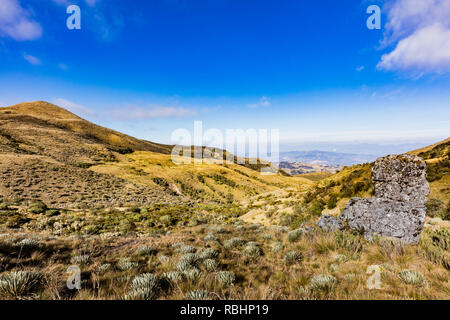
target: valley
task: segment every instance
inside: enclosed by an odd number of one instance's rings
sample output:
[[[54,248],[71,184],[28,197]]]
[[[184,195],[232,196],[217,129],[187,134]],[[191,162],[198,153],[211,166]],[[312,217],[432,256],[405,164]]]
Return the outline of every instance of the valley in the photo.
[[[260,175],[260,166],[232,163],[173,164],[170,153],[172,146],[137,139],[91,123],[57,106],[44,102],[32,102],[0,109],[0,299],[7,299],[230,299],[448,299],[450,295],[449,258],[450,224],[450,139],[410,153],[424,158],[431,191],[427,204],[427,219],[420,243],[412,247],[383,237],[371,242],[352,230],[332,232],[320,229],[317,224],[322,214],[338,216],[352,197],[370,198],[374,192],[371,180],[371,162],[352,165],[330,159],[316,164],[288,164],[287,173],[281,171],[274,175]],[[82,289],[71,291],[65,287],[66,271],[70,265],[80,266]],[[381,266],[382,290],[368,290],[366,269],[373,265]],[[23,281],[20,288],[8,286],[11,281]]]

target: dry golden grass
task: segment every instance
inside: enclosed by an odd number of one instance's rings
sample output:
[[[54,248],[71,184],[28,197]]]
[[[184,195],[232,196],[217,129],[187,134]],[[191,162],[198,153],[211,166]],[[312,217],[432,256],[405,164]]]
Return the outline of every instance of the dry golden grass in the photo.
[[[450,273],[440,264],[428,260],[422,251],[430,245],[424,240],[418,246],[404,245],[383,238],[370,243],[359,236],[346,233],[326,233],[319,230],[314,230],[302,236],[295,242],[288,241],[285,232],[273,227],[264,227],[238,223],[224,226],[203,225],[184,229],[165,235],[136,237],[132,235],[115,238],[106,238],[95,236],[84,238],[49,237],[44,235],[16,233],[9,233],[7,237],[3,236],[0,241],[0,251],[3,257],[0,268],[2,274],[17,270],[39,270],[46,274],[42,286],[28,298],[41,299],[72,299],[76,300],[107,299],[122,299],[130,290],[134,277],[148,272],[161,277],[166,272],[176,271],[178,263],[186,255],[179,247],[188,245],[196,248],[197,256],[204,248],[212,248],[218,252],[218,270],[229,271],[236,276],[233,284],[219,283],[216,271],[206,271],[200,259],[197,265],[201,273],[200,277],[173,283],[160,292],[157,299],[185,299],[187,294],[194,290],[206,290],[212,299],[423,299],[450,299]],[[71,257],[82,254],[89,255],[88,262],[81,265],[82,275],[82,290],[69,291],[64,285],[67,279],[66,268],[74,263]],[[23,238],[32,236],[38,238],[42,246],[31,253],[23,252],[20,257],[12,244]],[[368,266],[379,266],[381,274],[381,289],[369,290],[366,283],[369,277]],[[402,281],[398,274],[403,270],[414,270],[421,273],[425,280],[416,284],[408,284]],[[234,237],[240,237],[245,243],[232,249],[223,247],[225,241]],[[301,259],[289,265],[284,260],[287,252],[297,252]],[[250,245],[261,248],[261,256],[247,256],[245,248]],[[125,258],[135,264],[128,270],[118,270],[118,262]],[[141,246],[152,246],[155,250],[153,254],[143,256],[136,253]],[[333,280],[318,286],[314,283],[317,276]],[[218,241],[204,241],[205,235],[214,233]],[[275,243],[282,243],[282,249],[274,253],[273,248]],[[101,270],[107,263],[109,268]],[[183,243],[177,247],[172,244]]]

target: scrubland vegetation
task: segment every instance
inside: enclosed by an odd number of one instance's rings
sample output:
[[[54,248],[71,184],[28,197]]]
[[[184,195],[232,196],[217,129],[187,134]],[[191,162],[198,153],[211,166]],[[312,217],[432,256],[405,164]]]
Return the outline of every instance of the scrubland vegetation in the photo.
[[[448,169],[448,141],[415,152],[426,160],[431,191],[427,205],[427,220],[419,245],[404,245],[391,239],[376,238],[371,243],[349,230],[335,233],[321,230],[316,226],[321,214],[338,215],[351,197],[372,197],[371,164],[346,167],[336,174],[313,174],[291,177],[281,173],[270,176],[261,176],[258,165],[228,163],[222,164],[174,165],[169,154],[170,147],[136,139],[90,123],[56,106],[39,102],[0,109],[0,138],[0,299],[299,299],[449,299],[450,295],[450,175]],[[70,290],[66,284],[68,267],[76,265],[81,269],[81,290]],[[373,274],[374,266],[381,273],[380,289],[369,290],[367,282]]]

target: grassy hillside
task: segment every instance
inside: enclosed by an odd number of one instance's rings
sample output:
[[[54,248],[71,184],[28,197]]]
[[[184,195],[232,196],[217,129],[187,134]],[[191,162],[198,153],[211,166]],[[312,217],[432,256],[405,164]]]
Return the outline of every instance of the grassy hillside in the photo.
[[[10,120],[21,118],[24,120],[23,116],[27,116],[44,121],[52,125],[69,130],[82,136],[88,138],[106,145],[113,150],[122,153],[126,153],[132,151],[150,151],[169,154],[172,148],[171,146],[163,145],[147,141],[137,139],[113,130],[99,126],[85,120],[66,110],[55,105],[41,101],[23,103],[4,108],[0,108],[0,115]]]
[[[127,180],[154,188],[160,188],[190,199],[203,202],[231,203],[235,201],[239,202],[258,194],[286,188],[298,188],[304,184],[309,185],[309,181],[303,178],[291,177],[280,174],[262,176],[259,171],[231,163],[223,164],[184,164],[178,165],[173,163],[170,156],[148,152],[135,152],[126,156],[126,160],[108,163],[90,168],[96,172],[113,174]]]
[[[16,201],[21,199],[25,201],[39,199],[54,205],[73,206],[102,206],[141,205],[145,203],[171,203],[175,205],[187,201],[223,203],[239,202],[249,196],[303,183],[308,183],[307,180],[287,177],[283,172],[272,177],[263,178],[260,174],[260,169],[271,164],[260,160],[255,164],[250,164],[248,159],[244,159],[244,164],[238,165],[232,163],[224,166],[214,165],[190,166],[186,165],[178,166],[172,163],[170,155],[172,147],[141,140],[120,133],[91,123],[60,107],[44,102],[31,102],[0,109],[0,168],[3,174],[0,184],[0,196]],[[121,193],[125,185],[127,192]],[[238,158],[232,157],[237,164]],[[230,155],[225,153],[224,158]]]

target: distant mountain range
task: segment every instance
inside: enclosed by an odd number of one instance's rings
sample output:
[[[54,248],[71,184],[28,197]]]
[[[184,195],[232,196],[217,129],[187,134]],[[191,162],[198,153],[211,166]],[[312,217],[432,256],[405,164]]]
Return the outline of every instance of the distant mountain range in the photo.
[[[322,151],[315,150],[313,151],[302,151],[280,152],[280,162],[298,162],[306,164],[312,164],[328,166],[333,167],[345,166],[349,166],[357,164],[372,162],[378,158],[378,156],[374,155],[342,153]]]

